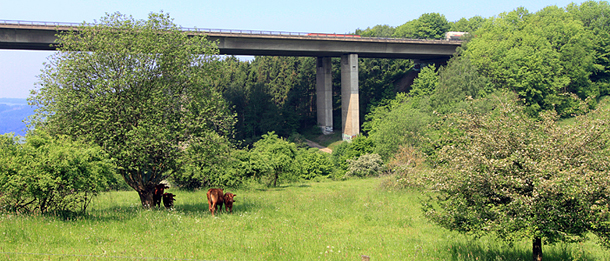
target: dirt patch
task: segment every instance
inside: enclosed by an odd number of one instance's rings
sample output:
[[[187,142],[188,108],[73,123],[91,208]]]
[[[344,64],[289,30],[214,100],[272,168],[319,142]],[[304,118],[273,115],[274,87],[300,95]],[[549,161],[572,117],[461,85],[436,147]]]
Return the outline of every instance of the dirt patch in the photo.
[[[307,144],[307,145],[311,147],[320,149],[320,151],[328,153],[332,153],[332,150],[327,147],[322,146],[319,144],[313,141],[306,139],[305,140]]]

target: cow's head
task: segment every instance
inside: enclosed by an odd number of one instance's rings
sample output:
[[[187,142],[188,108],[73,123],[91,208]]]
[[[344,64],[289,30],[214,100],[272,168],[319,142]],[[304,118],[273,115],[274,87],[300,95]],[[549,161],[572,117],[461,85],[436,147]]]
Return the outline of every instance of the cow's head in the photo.
[[[234,197],[237,195],[230,193],[225,193],[224,195],[224,199],[225,203],[231,203],[235,202]]]

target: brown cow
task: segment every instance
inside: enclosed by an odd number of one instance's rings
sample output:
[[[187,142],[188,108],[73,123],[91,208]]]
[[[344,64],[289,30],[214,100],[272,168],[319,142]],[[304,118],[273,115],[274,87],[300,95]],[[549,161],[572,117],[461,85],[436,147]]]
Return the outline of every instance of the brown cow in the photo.
[[[233,202],[235,202],[234,197],[237,195],[230,193],[229,193],[224,194],[225,211],[228,212],[232,213]]]
[[[171,193],[164,193],[163,196],[163,203],[166,208],[169,209],[173,208],[175,199],[175,195]]]
[[[155,186],[155,188],[153,196],[153,206],[158,207],[160,207],[162,198],[164,193],[164,189],[168,189],[170,187],[165,184],[159,184]]]
[[[222,210],[222,207],[224,199],[224,194],[222,189],[213,188],[208,190],[207,195],[208,202],[209,206],[209,210],[211,211],[212,215],[213,217],[215,213],[215,211]]]

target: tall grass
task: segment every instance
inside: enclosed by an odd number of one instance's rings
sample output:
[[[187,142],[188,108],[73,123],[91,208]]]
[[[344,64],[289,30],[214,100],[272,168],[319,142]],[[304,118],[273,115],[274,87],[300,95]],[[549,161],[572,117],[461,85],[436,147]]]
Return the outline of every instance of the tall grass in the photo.
[[[267,190],[225,190],[237,194],[233,215],[222,213],[213,218],[209,213],[204,191],[191,192],[168,190],[177,195],[175,210],[142,210],[136,192],[108,192],[96,199],[87,215],[68,219],[50,216],[19,216],[5,213],[0,216],[0,260],[110,260],[117,259],[140,260],[152,259],[183,260],[360,260],[361,255],[368,255],[373,260],[531,260],[531,243],[526,241],[507,244],[490,237],[470,238],[432,225],[422,216],[418,202],[421,194],[416,191],[391,191],[380,189],[380,179],[365,179],[337,182],[296,184]],[[580,244],[560,244],[543,248],[546,260],[610,260],[610,252],[588,242]]]

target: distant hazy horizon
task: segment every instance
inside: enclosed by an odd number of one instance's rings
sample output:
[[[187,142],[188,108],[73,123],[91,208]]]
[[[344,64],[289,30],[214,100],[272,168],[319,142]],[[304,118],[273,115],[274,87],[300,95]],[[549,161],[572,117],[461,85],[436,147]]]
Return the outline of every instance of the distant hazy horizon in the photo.
[[[34,108],[33,108],[27,104],[27,98],[0,98],[0,135],[13,132],[16,135],[25,136],[26,124],[23,122],[26,118],[34,113]]]

